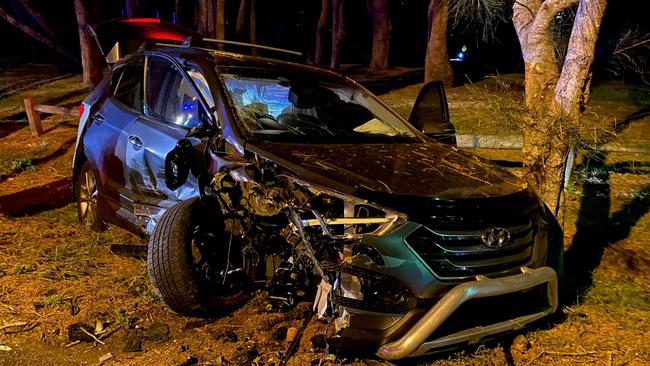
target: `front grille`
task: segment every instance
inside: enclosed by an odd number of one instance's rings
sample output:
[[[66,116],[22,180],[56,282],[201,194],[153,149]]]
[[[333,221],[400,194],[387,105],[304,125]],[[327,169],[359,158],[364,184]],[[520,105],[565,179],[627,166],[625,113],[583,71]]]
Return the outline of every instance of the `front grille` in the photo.
[[[534,240],[536,232],[533,215],[529,214],[508,220],[504,220],[505,225],[476,225],[476,223],[450,226],[448,222],[429,222],[429,226],[422,226],[407,237],[406,241],[413,249],[427,264],[436,275],[444,279],[462,279],[480,275],[488,275],[504,272],[527,264],[532,257]],[[498,227],[506,229],[510,234],[510,240],[498,248],[486,247],[481,238],[482,232],[491,227]]]

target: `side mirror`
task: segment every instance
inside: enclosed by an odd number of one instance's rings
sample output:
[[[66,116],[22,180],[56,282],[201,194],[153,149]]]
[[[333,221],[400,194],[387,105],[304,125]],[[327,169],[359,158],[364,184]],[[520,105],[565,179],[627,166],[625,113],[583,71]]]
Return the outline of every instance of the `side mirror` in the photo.
[[[167,155],[165,159],[165,183],[170,190],[174,190],[176,189],[185,183],[189,176],[191,166],[190,163],[193,150],[192,144],[188,139],[183,139],[178,141],[175,147]]]
[[[433,81],[424,85],[417,96],[415,103],[408,120],[412,125],[427,136],[437,141],[454,145],[456,145],[455,129],[450,120],[444,85],[439,81]]]

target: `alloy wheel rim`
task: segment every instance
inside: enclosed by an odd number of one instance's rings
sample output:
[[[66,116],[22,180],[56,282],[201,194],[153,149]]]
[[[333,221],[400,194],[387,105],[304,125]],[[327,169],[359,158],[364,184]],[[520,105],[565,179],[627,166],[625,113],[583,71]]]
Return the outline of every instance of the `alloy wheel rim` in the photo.
[[[97,206],[98,196],[97,182],[94,174],[91,169],[84,173],[80,186],[79,204],[81,221],[88,227],[92,226],[95,223]]]

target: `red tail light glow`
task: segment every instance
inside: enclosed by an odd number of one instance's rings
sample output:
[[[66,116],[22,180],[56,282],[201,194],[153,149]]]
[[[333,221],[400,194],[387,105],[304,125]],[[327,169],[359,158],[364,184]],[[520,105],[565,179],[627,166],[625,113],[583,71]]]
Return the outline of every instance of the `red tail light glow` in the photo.
[[[84,104],[82,103],[81,102],[79,109],[79,117],[80,119],[83,115],[85,108]]]

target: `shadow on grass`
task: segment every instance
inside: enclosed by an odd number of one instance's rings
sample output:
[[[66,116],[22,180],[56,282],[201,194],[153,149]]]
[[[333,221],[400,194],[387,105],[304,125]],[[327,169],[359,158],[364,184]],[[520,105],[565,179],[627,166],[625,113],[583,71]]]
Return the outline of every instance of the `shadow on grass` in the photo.
[[[0,196],[0,213],[9,217],[17,217],[31,215],[45,211],[62,207],[72,202],[72,181],[71,177],[66,177],[59,180],[43,185],[27,189],[16,193]]]
[[[610,215],[611,199],[610,176],[612,172],[624,172],[640,174],[645,174],[644,170],[628,169],[632,167],[638,167],[638,164],[622,163],[607,165],[604,162],[607,156],[607,152],[599,152],[585,158],[579,169],[586,169],[590,175],[584,182],[581,202],[576,225],[577,230],[570,247],[566,252],[565,260],[566,290],[566,296],[574,302],[580,302],[593,282],[592,273],[600,264],[605,248],[618,242],[628,237],[631,229],[650,209],[650,185],[646,185],[628,202],[619,210]]]

